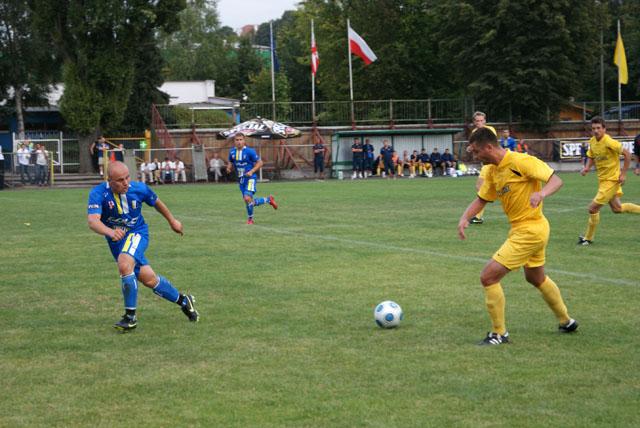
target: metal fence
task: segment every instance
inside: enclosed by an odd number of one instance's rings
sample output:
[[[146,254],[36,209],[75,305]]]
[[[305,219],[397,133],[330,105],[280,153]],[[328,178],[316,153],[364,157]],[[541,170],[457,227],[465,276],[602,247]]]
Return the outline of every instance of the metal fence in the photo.
[[[79,141],[75,138],[64,138],[63,133],[59,132],[29,132],[25,133],[25,139],[18,139],[14,133],[13,137],[14,151],[17,151],[19,145],[25,143],[34,146],[41,143],[51,155],[54,165],[54,172],[61,174],[78,172],[79,166]],[[16,167],[18,158],[12,157],[11,173]]]
[[[320,126],[364,126],[371,125],[392,126],[396,124],[435,124],[452,123],[459,124],[468,122],[476,108],[485,111],[493,122],[512,122],[517,120],[507,112],[497,112],[485,106],[477,105],[473,99],[467,97],[452,99],[384,100],[348,101],[319,101],[315,103],[315,123]],[[236,120],[244,121],[258,116],[272,119],[295,126],[311,126],[314,122],[312,102],[257,102],[255,103],[240,103],[237,107],[221,109],[213,107],[209,109],[200,107],[194,108],[168,105],[156,106],[158,113],[168,129],[189,128],[222,128],[230,126]],[[556,120],[563,122],[585,121],[596,115],[601,115],[607,120],[640,120],[640,101],[624,101],[620,110],[617,102],[580,101],[570,103]]]

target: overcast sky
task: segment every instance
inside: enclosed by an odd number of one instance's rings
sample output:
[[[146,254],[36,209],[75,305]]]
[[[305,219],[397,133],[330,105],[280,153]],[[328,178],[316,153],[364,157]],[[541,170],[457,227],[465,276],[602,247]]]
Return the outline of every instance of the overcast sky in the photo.
[[[228,26],[234,29],[238,29],[245,25],[252,24],[256,25],[273,19],[277,19],[281,17],[285,10],[294,10],[299,0],[218,0],[218,11],[220,20],[223,26]]]

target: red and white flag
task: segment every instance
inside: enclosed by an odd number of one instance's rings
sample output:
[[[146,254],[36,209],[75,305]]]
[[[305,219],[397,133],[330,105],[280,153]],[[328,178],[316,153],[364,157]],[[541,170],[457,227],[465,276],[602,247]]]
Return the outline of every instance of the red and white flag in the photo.
[[[311,34],[311,70],[313,75],[315,76],[317,72],[319,64],[319,56],[315,39],[314,30],[312,25]]]
[[[368,65],[377,60],[377,57],[371,49],[363,39],[349,26],[348,30],[348,34],[351,52],[359,57]]]

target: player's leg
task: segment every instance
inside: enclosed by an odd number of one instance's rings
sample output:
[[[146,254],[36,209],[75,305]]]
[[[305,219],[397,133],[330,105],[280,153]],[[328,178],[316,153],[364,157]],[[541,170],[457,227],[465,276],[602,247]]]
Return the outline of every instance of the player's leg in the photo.
[[[631,203],[621,203],[620,198],[616,195],[609,203],[611,210],[615,213],[629,213],[640,214],[640,205],[635,204]]]
[[[491,259],[486,265],[480,275],[480,279],[485,296],[485,302],[492,324],[492,328],[488,335],[480,344],[483,345],[495,345],[509,342],[508,333],[506,328],[505,315],[505,299],[503,289],[500,283],[501,280],[510,270],[495,260]]]
[[[572,332],[577,330],[578,324],[574,319],[570,318],[568,311],[559,289],[553,280],[545,274],[544,265],[542,266],[524,268],[525,277],[528,282],[538,289],[544,300],[555,315],[559,322],[559,330],[562,332]]]
[[[132,330],[137,327],[137,322],[136,313],[137,305],[138,285],[135,272],[135,260],[131,255],[124,253],[119,253],[117,260],[117,264],[121,279],[121,288],[123,296],[125,312],[121,320],[114,325],[114,328],[124,332]],[[131,245],[126,241],[134,235],[131,234],[123,240],[125,245]]]
[[[579,236],[578,245],[582,245],[586,246],[591,244],[595,236],[595,232],[600,221],[600,211],[602,204],[597,203],[594,199],[590,204],[588,208],[589,218],[588,217],[587,227],[583,235]]]
[[[253,208],[265,204],[269,204],[275,209],[279,208],[272,194],[266,197],[258,197],[254,198],[255,192],[257,191],[255,179],[251,179],[247,181],[247,185],[244,194],[245,202],[247,205],[248,213],[250,204],[251,206],[251,212],[250,217],[254,216],[253,215]],[[247,200],[247,195],[250,199],[250,201]]]
[[[156,274],[148,264],[140,267],[140,271],[138,277],[144,285],[152,289],[155,294],[171,302],[178,304],[185,315],[193,322],[199,321],[199,315],[194,305],[196,299],[191,295],[180,293],[167,278]]]

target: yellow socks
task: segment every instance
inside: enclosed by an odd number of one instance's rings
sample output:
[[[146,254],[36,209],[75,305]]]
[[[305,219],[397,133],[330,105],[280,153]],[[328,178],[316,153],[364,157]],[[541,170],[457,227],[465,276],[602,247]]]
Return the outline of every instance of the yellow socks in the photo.
[[[621,205],[621,211],[624,213],[631,213],[640,214],[640,205],[638,205],[630,203],[624,203],[622,204]]]
[[[544,300],[556,316],[561,324],[567,323],[570,319],[567,309],[563,301],[560,291],[555,283],[547,276],[542,284],[537,288],[541,293]]]
[[[588,225],[585,233],[584,238],[585,239],[589,241],[592,241],[595,234],[595,231],[600,220],[600,215],[598,211],[597,213],[589,215]]]
[[[505,300],[503,290],[500,283],[497,283],[484,287],[485,297],[485,301],[492,323],[492,332],[502,335],[506,334],[505,317]]]
[[[477,213],[475,217],[480,219],[483,218],[484,211],[485,209],[483,208],[482,210]]]

